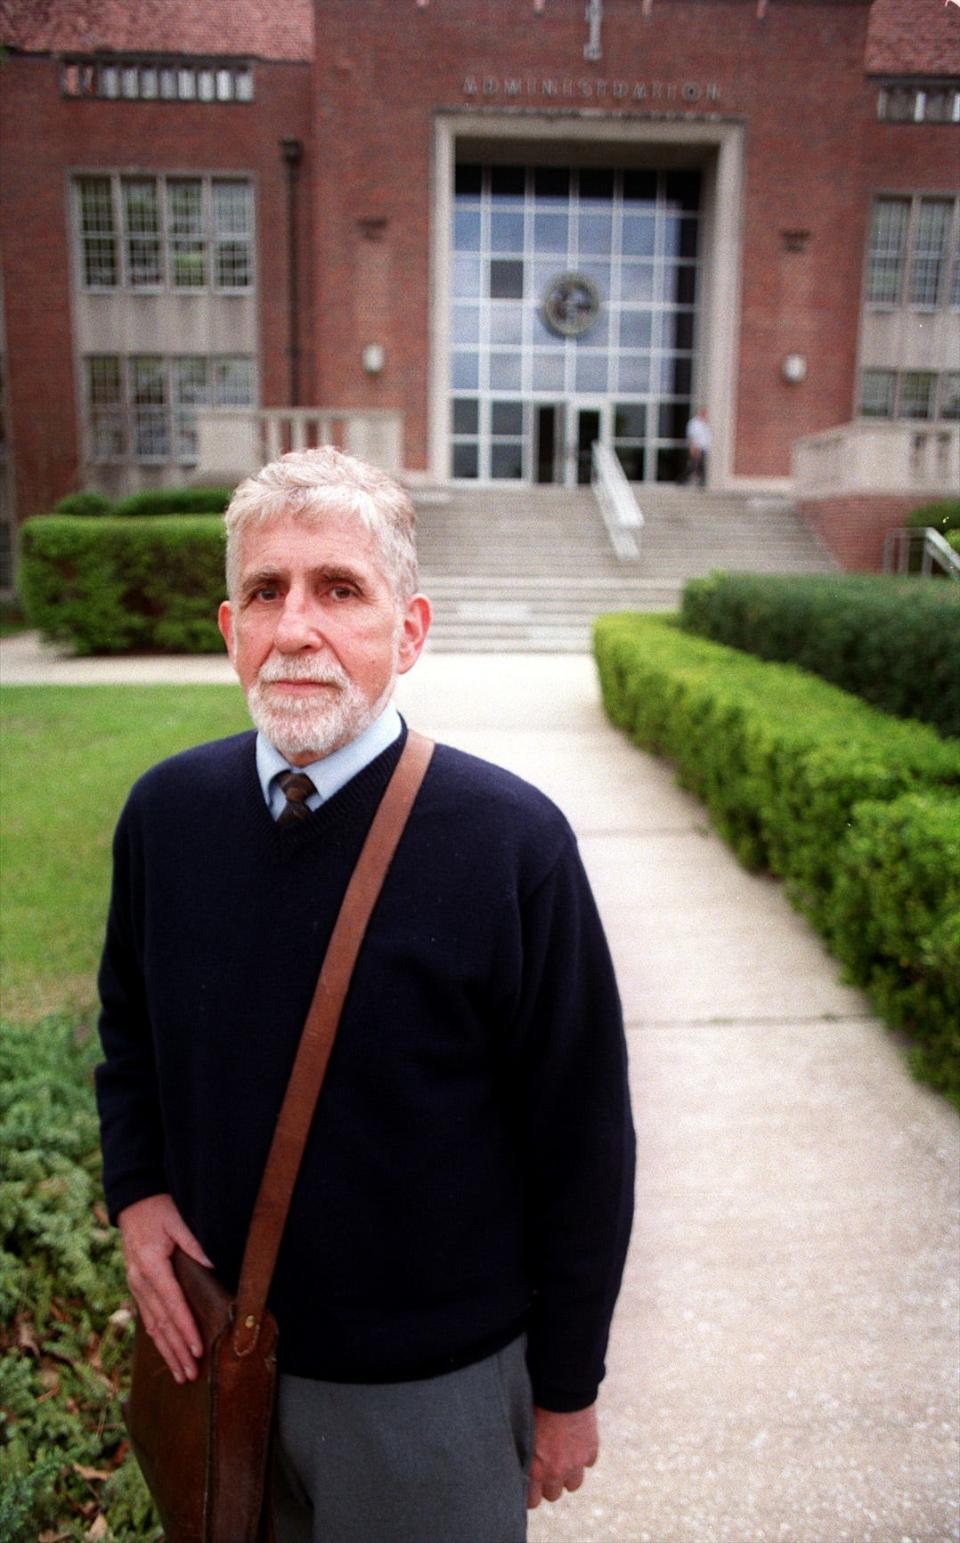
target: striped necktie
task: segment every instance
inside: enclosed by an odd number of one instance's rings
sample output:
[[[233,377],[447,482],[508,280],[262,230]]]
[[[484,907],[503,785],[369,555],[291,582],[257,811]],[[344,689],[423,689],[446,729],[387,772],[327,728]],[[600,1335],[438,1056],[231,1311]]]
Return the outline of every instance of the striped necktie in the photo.
[[[316,792],[315,785],[307,775],[290,771],[278,775],[276,782],[283,792],[287,801],[276,821],[277,826],[282,828],[304,820],[312,813],[307,806],[306,800]]]

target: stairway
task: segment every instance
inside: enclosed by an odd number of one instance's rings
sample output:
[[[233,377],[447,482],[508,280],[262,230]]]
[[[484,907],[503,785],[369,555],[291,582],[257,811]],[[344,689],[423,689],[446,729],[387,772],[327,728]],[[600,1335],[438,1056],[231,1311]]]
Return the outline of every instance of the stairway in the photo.
[[[583,652],[589,650],[592,619],[609,610],[671,611],[678,608],[684,580],[718,568],[758,572],[833,572],[837,567],[786,503],[658,485],[635,489],[645,520],[638,559],[620,562],[613,553],[596,501],[589,489],[531,488],[435,489],[416,492],[421,585],[435,605],[429,646],[437,652]]]

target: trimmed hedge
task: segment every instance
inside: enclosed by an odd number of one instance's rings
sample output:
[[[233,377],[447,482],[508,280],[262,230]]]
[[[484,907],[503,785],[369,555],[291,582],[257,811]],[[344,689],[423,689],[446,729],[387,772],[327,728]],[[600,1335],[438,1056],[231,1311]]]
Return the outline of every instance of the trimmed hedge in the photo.
[[[143,491],[115,502],[105,495],[96,491],[72,493],[60,500],[53,513],[86,517],[103,517],[107,516],[132,517],[179,514],[224,513],[231,496],[231,490],[227,488],[176,488]]]
[[[785,880],[790,899],[829,940],[842,928],[835,891],[846,868],[841,854],[862,816],[862,806],[888,805],[910,793],[955,800],[960,787],[960,748],[925,726],[896,720],[793,666],[771,664],[683,631],[676,618],[620,613],[597,620],[594,645],[607,714],[643,748],[668,756],[676,765],[679,783],[704,800],[718,829],[747,868],[766,869]],[[946,988],[931,986],[929,1019],[904,1015],[903,1023],[929,1047],[952,1026],[938,1016]],[[912,886],[912,858],[906,857],[903,884]],[[921,912],[914,923],[907,919],[923,948]],[[934,978],[941,966],[930,960],[927,967]]]
[[[943,734],[960,736],[960,592],[952,581],[936,584],[883,576],[843,575],[776,576],[716,573],[707,578],[689,581],[684,590],[681,616],[685,629],[768,660],[794,663],[886,712],[930,722]]]
[[[94,491],[84,491],[68,494],[54,506],[54,513],[82,517],[98,517],[110,514],[113,510],[113,501],[104,494]]]
[[[214,616],[224,593],[224,532],[222,518],[211,515],[159,517],[152,519],[106,517],[99,519],[50,515],[27,520],[22,529],[20,592],[29,620],[49,640],[72,645],[78,654],[158,650],[171,653],[217,653],[224,649]]]
[[[890,1023],[914,1033],[919,1042],[912,1057],[917,1074],[947,1093],[960,1108],[960,798],[916,793],[883,805],[874,803],[859,806],[850,832],[839,850],[836,882],[828,913],[828,939],[833,950],[848,967],[852,980],[865,987],[877,1011]]]

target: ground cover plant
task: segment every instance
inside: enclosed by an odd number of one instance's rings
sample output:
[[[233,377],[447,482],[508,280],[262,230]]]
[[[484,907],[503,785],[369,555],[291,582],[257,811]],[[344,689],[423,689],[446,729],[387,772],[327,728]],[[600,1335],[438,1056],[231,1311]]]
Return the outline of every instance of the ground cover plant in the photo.
[[[745,865],[784,878],[788,895],[844,960],[852,980],[867,990],[879,1011],[916,1038],[915,1068],[960,1102],[960,1042],[957,1031],[960,996],[960,927],[957,923],[956,851],[960,821],[960,744],[942,738],[926,725],[895,719],[794,666],[767,662],[681,630],[676,618],[620,614],[599,619],[594,642],[606,712],[636,743],[673,761],[680,783],[705,801],[716,826]],[[852,875],[868,869],[868,851],[874,878],[857,887]],[[854,937],[871,940],[865,950],[850,946]]]
[[[681,615],[685,629],[768,660],[795,663],[887,712],[931,723],[940,733],[960,737],[960,587],[952,581],[938,582],[867,575],[763,575],[716,573],[685,585]]]
[[[95,972],[108,899],[111,831],[132,779],[153,762],[184,747],[249,726],[239,688],[194,686],[187,692],[174,687],[7,688],[0,693],[0,778],[4,895],[2,939],[3,1020],[0,1024],[0,1538],[5,1543],[78,1543],[82,1539],[158,1539],[158,1527],[123,1430],[118,1394],[125,1380],[132,1325],[117,1236],[103,1209],[92,1071],[100,1052],[95,1032]]]
[[[218,604],[223,597],[224,527],[217,514],[161,515],[149,519],[110,515],[98,519],[77,515],[43,515],[26,521],[21,529],[20,592],[29,620],[48,640],[66,644],[82,655],[150,651],[196,654],[224,651],[215,620]]]

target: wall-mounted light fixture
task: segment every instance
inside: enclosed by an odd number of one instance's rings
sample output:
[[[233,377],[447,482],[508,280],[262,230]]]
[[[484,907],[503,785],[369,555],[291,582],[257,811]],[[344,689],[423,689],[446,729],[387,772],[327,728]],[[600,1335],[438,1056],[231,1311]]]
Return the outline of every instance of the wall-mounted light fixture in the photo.
[[[805,380],[807,373],[807,362],[806,357],[798,353],[790,353],[783,359],[782,368],[782,375],[784,380],[791,384],[799,384]]]
[[[370,343],[364,346],[362,353],[362,363],[364,371],[371,375],[377,375],[382,372],[385,362],[385,351],[383,345],[376,343]]]

